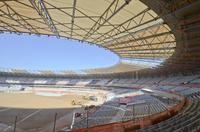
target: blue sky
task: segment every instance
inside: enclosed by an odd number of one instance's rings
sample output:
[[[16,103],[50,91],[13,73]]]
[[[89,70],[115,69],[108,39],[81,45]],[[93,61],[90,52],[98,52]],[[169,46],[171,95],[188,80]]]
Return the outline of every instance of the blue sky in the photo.
[[[85,43],[81,43],[77,41],[73,40],[69,40],[62,38],[58,39],[55,37],[40,36],[40,37],[33,35],[26,35],[28,34],[19,35],[7,33],[0,34],[0,68],[12,68],[16,69],[39,70],[51,70],[55,71],[66,70],[73,70],[86,69],[104,67],[110,66],[116,64],[119,60],[118,56],[109,51],[99,47]]]

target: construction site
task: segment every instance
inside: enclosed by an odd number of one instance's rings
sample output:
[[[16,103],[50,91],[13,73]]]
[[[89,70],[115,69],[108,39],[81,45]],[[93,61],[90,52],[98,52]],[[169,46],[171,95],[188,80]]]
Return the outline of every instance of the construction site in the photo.
[[[200,0],[0,0],[0,33],[5,34],[16,34],[20,36],[27,35],[31,37],[35,35],[39,37],[55,37],[58,39],[62,38],[97,46],[109,51],[118,56],[119,60],[117,64],[107,67],[86,69],[74,70],[67,69],[59,71],[43,70],[32,71],[27,69],[9,68],[10,67],[0,68],[0,132],[162,132],[200,132]],[[156,63],[155,67],[146,64],[148,63]],[[132,63],[133,61],[141,62],[143,63]]]

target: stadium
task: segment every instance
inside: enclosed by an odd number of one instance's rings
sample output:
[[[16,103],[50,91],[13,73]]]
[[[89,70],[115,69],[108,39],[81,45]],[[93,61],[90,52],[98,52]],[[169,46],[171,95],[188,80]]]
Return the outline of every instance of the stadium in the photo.
[[[26,69],[0,69],[0,132],[200,132],[200,0],[0,0],[0,29],[1,33],[7,33],[35,35],[45,35],[51,37],[64,38],[96,45],[117,55],[121,59],[117,64],[108,67],[88,69],[84,69],[77,73],[76,71],[66,69],[59,73],[49,70],[39,70],[36,72],[32,72]],[[122,60],[137,60],[141,62],[155,62],[160,64],[154,66],[149,66],[144,64],[136,64],[127,62]]]

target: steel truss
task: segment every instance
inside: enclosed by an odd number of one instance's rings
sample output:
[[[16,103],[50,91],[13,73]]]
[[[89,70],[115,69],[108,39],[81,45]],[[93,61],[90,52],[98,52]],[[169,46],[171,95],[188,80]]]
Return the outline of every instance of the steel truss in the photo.
[[[17,29],[12,26],[11,26],[8,24],[0,20],[0,24],[3,24],[1,27],[7,30],[8,32],[10,27],[11,28],[16,32],[19,32]]]
[[[70,37],[72,38],[73,29],[74,21],[75,14],[76,6],[76,0],[74,0],[73,8],[72,17],[71,31]]]
[[[112,29],[103,35],[102,35],[98,38],[101,38],[101,36],[105,37],[102,39],[104,39],[112,38],[112,40],[106,42],[102,40],[95,42],[105,42],[103,43],[98,44],[108,48],[112,50],[118,54],[118,55],[125,54],[124,52],[131,51],[138,51],[137,47],[144,46],[148,46],[149,48],[148,50],[152,52],[152,54],[152,55],[157,54],[159,54],[159,52],[154,52],[152,51],[160,49],[158,47],[164,43],[167,44],[162,48],[162,49],[167,51],[165,52],[160,52],[160,54],[169,54],[168,50],[171,50],[169,49],[173,47],[171,46],[170,46],[174,41],[167,42],[165,43],[167,37],[173,32],[169,31],[169,33],[167,28],[167,32],[157,34],[158,29],[159,31],[160,26],[166,27],[164,26],[162,21],[145,28],[139,30],[134,32],[128,32],[131,30],[144,25],[145,24],[152,22],[159,19],[159,17],[154,18],[148,21],[142,23],[145,13],[148,13],[149,9],[145,9],[137,15],[128,20],[124,22],[118,26]],[[139,38],[136,39],[134,36],[142,32],[146,32],[146,31],[153,35],[149,36],[143,37],[144,34],[141,36],[138,35]],[[113,38],[117,33],[118,35],[120,34],[126,32],[127,32],[127,35],[125,35],[115,38]],[[137,16],[142,16],[139,22],[140,23],[136,23],[134,19],[135,18],[139,17]],[[133,22],[137,25],[129,29],[130,22]],[[161,36],[163,36],[166,35],[165,39],[162,41],[158,38]],[[156,28],[154,27],[158,27],[157,31],[153,32],[149,29]],[[138,44],[133,46],[130,44],[128,44],[132,42],[136,42]],[[157,43],[153,43],[154,39],[156,39],[160,41]],[[152,42],[147,42],[149,41],[145,40],[150,38],[153,38],[153,40],[150,41]],[[123,41],[119,42],[119,40],[123,40],[124,39],[128,39],[128,41]],[[123,49],[126,47],[127,49],[129,46],[129,50],[120,50]],[[130,55],[133,57],[131,54],[126,53],[126,55]],[[168,43],[169,48],[166,48],[166,47]],[[145,55],[144,51],[143,53],[139,53],[139,54],[143,54]],[[170,55],[166,57],[168,57],[174,53],[170,53]],[[137,41],[141,41],[142,44],[141,44]],[[154,45],[154,48],[152,48],[152,45]],[[155,46],[156,45],[158,46],[156,49]],[[140,49],[138,50],[142,51],[144,50]],[[129,37],[131,36],[132,38],[130,39]],[[107,38],[106,37],[107,35],[109,37]],[[117,43],[112,43],[112,42],[116,42]],[[147,53],[145,54],[149,54],[151,53]],[[133,54],[138,54],[136,53],[135,53]],[[125,47],[123,46],[126,45]]]
[[[136,23],[135,18],[136,20],[139,16],[140,18],[140,15],[144,14],[150,10],[150,8],[148,8],[144,10],[143,11],[137,14],[131,18],[120,24],[116,27],[115,27],[109,31],[97,38],[96,39],[94,42],[94,43],[98,43],[103,41],[111,37],[115,37],[113,36],[118,35],[123,32],[120,30],[124,30],[128,31],[127,28],[128,29],[132,22]],[[124,28],[125,26],[126,28],[125,30]]]
[[[119,7],[118,8],[119,4],[119,0],[113,0],[113,1],[105,11],[96,22],[92,27],[90,30],[85,36],[82,41],[85,41],[86,40],[92,35],[106,23],[114,16],[122,9],[127,5],[129,4],[131,0],[125,0],[124,4]]]
[[[168,57],[173,54],[173,52],[176,47],[177,46],[172,46],[171,44],[172,42],[170,42],[169,42],[164,45],[163,45],[165,42],[168,35],[162,40],[164,41],[162,41],[157,38],[159,36],[154,36],[154,38],[149,42],[145,42],[148,44],[144,44],[144,42],[142,45],[138,44],[140,45],[135,45],[132,47],[131,45],[125,46],[125,48],[129,48],[128,49],[124,49],[124,47],[119,47],[112,48],[110,48],[114,51],[119,54],[124,56],[125,54],[128,58],[128,55],[132,56],[133,55],[141,54],[145,55],[152,54],[152,55],[159,54],[165,54],[167,58]],[[155,43],[154,42],[154,47],[152,47],[153,42],[156,37],[159,41],[159,43]],[[149,47],[148,49],[143,49],[139,48],[142,47],[142,46],[146,46],[146,48]],[[157,31],[151,34],[157,34],[155,33],[159,30],[155,30]],[[146,51],[144,52],[137,52],[139,51]],[[162,46],[162,48],[160,47],[157,46]],[[157,47],[155,47],[156,44]],[[166,45],[169,44],[168,46]],[[173,44],[174,42],[173,40]],[[156,51],[158,52],[155,52]]]
[[[55,27],[53,22],[47,10],[46,9],[45,5],[44,4],[41,0],[29,0],[32,5],[37,11],[40,16],[41,16],[44,21],[55,35],[58,39],[59,35],[59,33],[57,31],[56,27]]]
[[[125,50],[120,50],[118,51],[114,50],[118,53],[123,52],[127,52],[130,51],[128,52],[135,51],[133,52],[138,51],[147,51],[160,50],[171,50],[177,48],[175,47],[166,47],[164,48],[160,48],[148,49],[150,48],[146,49],[139,49]]]
[[[150,29],[154,28],[158,26],[163,25],[163,23],[161,22],[158,23],[153,25],[146,28],[141,29],[134,32],[129,32],[127,31],[128,34],[126,35],[121,36],[114,39],[110,41],[105,42],[101,45],[105,45],[103,46],[107,45],[106,46],[110,44],[114,44],[112,43],[116,41],[116,44],[119,44],[119,40],[124,38],[128,38],[128,37],[136,35],[141,32],[146,31]]]
[[[111,49],[114,50],[116,49],[117,51],[119,49],[121,52],[122,50],[120,49],[133,48],[139,47],[148,46],[159,45],[163,44],[167,44],[176,43],[176,41],[166,41],[166,42],[152,43],[145,44],[139,45],[132,45],[134,46],[130,45],[122,47],[117,47]]]
[[[67,12],[61,9],[73,9],[73,7],[65,7],[65,8],[63,7],[59,8],[54,5],[51,4],[46,1],[43,2],[48,5],[49,6],[51,6],[47,8],[47,10],[51,9],[55,9],[63,13],[67,16],[68,16],[72,18],[73,17],[73,13],[72,15]],[[81,30],[85,32],[86,33],[91,29],[89,28],[86,29],[79,26],[74,23],[73,23],[73,35],[74,33],[78,36],[84,37],[84,35],[76,33],[77,32],[74,32],[76,30]],[[82,11],[77,8],[76,7],[76,12],[77,12],[82,15],[81,18],[87,18],[92,21],[95,22],[96,22],[94,18],[98,17],[96,16],[89,16]],[[71,27],[67,26],[68,24],[71,25],[71,23],[67,23],[67,24],[56,21],[57,20],[52,20],[57,23],[54,24],[57,25],[61,25],[67,28],[67,30],[68,28],[70,33],[71,33],[71,29],[72,29]],[[79,18],[81,17],[79,16],[74,16],[74,18]],[[100,33],[96,32],[96,33],[101,35]],[[67,32],[69,31],[65,31],[65,33]],[[68,34],[69,35],[71,36],[71,34]],[[90,37],[90,38],[94,39],[91,37]]]
[[[130,54],[128,55],[120,55],[121,58],[133,58],[140,59],[145,57],[147,59],[153,59],[151,58],[158,59],[163,58],[166,59],[170,57],[162,54],[153,55],[155,54],[151,55],[147,54],[144,55],[146,56],[142,55],[133,55],[135,54],[131,55]]]
[[[162,35],[172,34],[171,30],[170,32],[166,32],[152,35],[144,37],[139,38],[126,41],[119,42],[118,45],[118,46],[122,44],[126,44],[131,42],[140,41],[138,40],[143,40],[155,37],[164,36]],[[114,45],[116,44],[110,44],[109,47]]]
[[[29,30],[31,34],[32,33],[39,34],[39,32],[31,25],[20,15],[11,7],[5,2],[4,3],[3,1],[4,5],[0,7],[0,11],[1,12],[6,16],[17,23],[25,29]],[[6,12],[3,10],[1,8],[3,7],[6,6],[7,12]]]

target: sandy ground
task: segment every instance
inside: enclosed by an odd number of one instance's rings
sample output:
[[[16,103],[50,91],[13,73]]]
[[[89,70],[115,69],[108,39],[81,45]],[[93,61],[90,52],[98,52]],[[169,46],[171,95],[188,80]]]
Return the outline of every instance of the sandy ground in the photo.
[[[79,107],[76,105],[77,106],[72,105],[72,100],[76,100],[77,102],[79,101],[83,104],[87,103],[88,101],[82,99],[83,97],[84,96],[70,95],[66,95],[58,97],[42,96],[33,94],[33,93],[24,94],[20,93],[0,93],[0,105],[1,107],[18,108],[38,109],[39,108],[43,109],[58,108],[70,108]]]
[[[15,132],[45,132],[52,131],[53,127],[53,122],[55,118],[55,113],[57,113],[57,121],[56,128],[60,129],[66,126],[71,124],[72,118],[73,113],[81,107],[80,105],[72,105],[72,100],[74,100],[82,102],[82,104],[86,104],[91,103],[86,100],[83,99],[83,96],[77,95],[66,95],[58,97],[42,96],[33,94],[33,93],[24,94],[20,93],[0,93],[0,132],[13,132],[14,121],[16,116],[17,116],[17,131]]]

